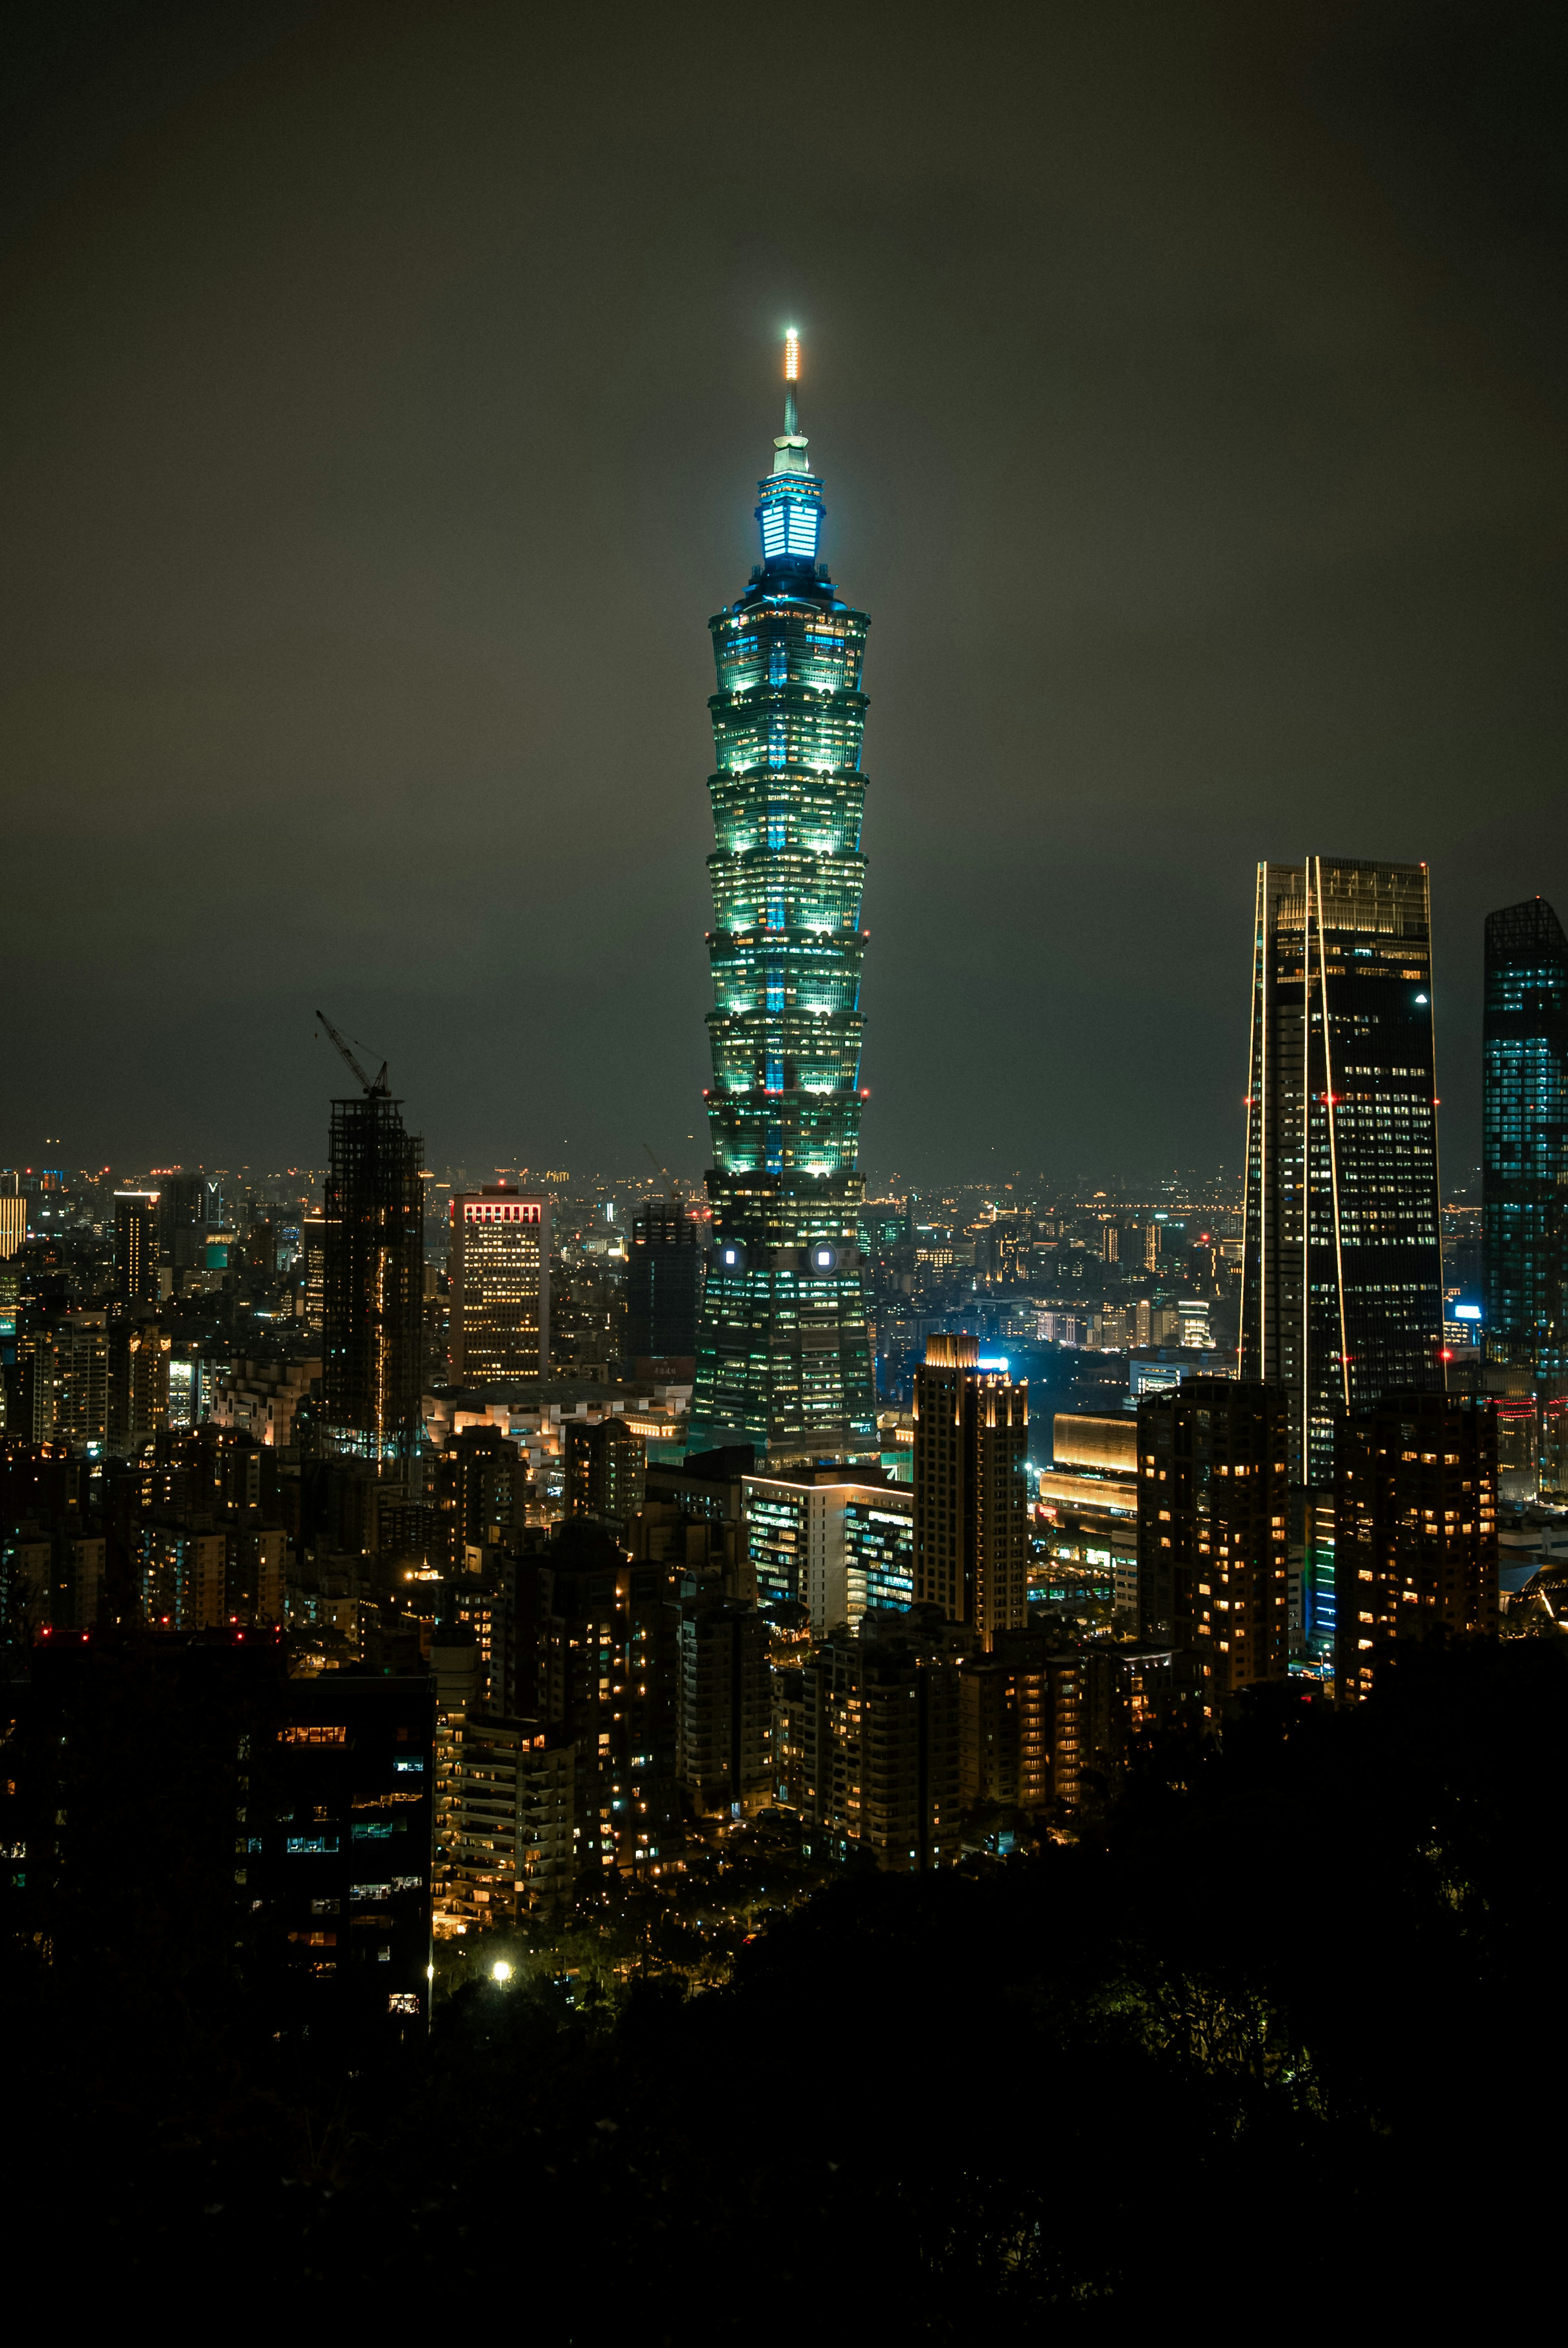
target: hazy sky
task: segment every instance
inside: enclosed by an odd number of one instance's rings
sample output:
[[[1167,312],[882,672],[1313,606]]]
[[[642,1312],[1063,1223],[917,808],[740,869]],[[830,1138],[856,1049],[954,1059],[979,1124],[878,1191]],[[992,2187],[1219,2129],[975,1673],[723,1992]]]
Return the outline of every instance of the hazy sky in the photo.
[[[826,483],[829,560],[845,592],[868,611],[866,1163],[926,1178],[1015,1164],[1061,1180],[1237,1161],[1254,863],[1308,852],[1425,858],[1432,864],[1446,1177],[1476,1157],[1481,919],[1539,890],[1568,914],[1564,625],[1568,612],[1568,173],[1563,11],[1466,5],[860,6],[851,11],[415,5],[85,6],[16,7],[3,118],[0,739],[5,844],[0,1159],[137,1162],[320,1160],[337,1064],[311,1033],[315,1004],[388,1060],[433,1163],[631,1164],[644,1139],[687,1171],[703,1165],[711,613],[740,592],[755,554],[753,505],[778,420],[778,331],[805,332],[802,421]]]

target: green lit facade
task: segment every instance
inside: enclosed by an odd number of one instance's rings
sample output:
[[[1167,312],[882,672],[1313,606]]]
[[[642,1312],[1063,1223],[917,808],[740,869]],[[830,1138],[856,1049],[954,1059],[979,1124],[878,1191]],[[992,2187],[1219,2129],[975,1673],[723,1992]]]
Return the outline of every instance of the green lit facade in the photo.
[[[712,1224],[699,1334],[692,1416],[692,1447],[750,1440],[776,1462],[826,1455],[864,1456],[876,1447],[871,1357],[858,1240],[862,932],[862,662],[867,617],[841,601],[818,557],[823,493],[797,426],[792,381],[771,475],[759,484],[763,559],[742,598],[711,620],[719,688],[710,702],[717,768],[710,782],[717,848],[710,860],[715,924],[708,938],[716,1005],[708,1017],[713,1083],[706,1097],[713,1162],[706,1178]]]

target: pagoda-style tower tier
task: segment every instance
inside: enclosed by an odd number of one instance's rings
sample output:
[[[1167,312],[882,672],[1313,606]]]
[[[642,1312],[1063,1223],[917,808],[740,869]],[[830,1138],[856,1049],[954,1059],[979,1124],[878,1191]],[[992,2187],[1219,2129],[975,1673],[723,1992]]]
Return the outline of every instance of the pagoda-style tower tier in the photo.
[[[710,702],[718,771],[709,779],[717,848],[709,860],[716,924],[708,940],[716,1005],[708,1017],[714,1081],[706,1097],[714,1162],[706,1181],[713,1220],[692,1405],[692,1447],[750,1440],[776,1462],[825,1455],[864,1456],[875,1450],[874,1390],[858,1242],[862,930],[865,864],[858,850],[866,780],[858,768],[866,705],[859,684],[867,618],[841,601],[816,554],[822,493],[795,427],[792,378],[773,475],[760,484],[764,559],[743,598],[711,620],[719,689]]]

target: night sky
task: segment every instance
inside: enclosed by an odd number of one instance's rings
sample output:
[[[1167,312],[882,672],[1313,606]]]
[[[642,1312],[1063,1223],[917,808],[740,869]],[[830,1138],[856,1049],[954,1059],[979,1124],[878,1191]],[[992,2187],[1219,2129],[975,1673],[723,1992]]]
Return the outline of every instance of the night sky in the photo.
[[[1019,1168],[1060,1184],[1239,1163],[1254,863],[1312,851],[1431,862],[1446,1183],[1478,1156],[1481,920],[1538,890],[1568,916],[1564,624],[1568,613],[1568,39],[1561,9],[1282,5],[810,9],[244,5],[19,7],[9,15],[0,384],[0,772],[4,778],[4,1162],[319,1164],[339,1065],[312,1031],[315,1004],[389,1063],[432,1163],[633,1168],[644,1140],[686,1172],[703,1166],[711,613],[740,592],[756,554],[753,505],[779,422],[779,333],[804,332],[802,423],[825,480],[833,574],[869,613],[867,1168],[927,1180]]]

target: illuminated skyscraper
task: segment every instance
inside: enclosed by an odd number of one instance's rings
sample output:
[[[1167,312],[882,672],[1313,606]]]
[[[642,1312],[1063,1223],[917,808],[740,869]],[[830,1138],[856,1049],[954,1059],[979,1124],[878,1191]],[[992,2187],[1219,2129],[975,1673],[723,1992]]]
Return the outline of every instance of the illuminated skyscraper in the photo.
[[[1483,1033],[1483,1194],[1484,1329],[1489,1356],[1496,1362],[1530,1367],[1551,1395],[1563,1392],[1568,1370],[1568,938],[1552,907],[1540,897],[1491,914],[1486,921]]]
[[[128,1305],[156,1303],[159,1299],[159,1191],[116,1191],[114,1198],[116,1222],[116,1265],[118,1295]]]
[[[708,1019],[714,1076],[707,1105],[714,1162],[706,1178],[713,1228],[697,1348],[692,1438],[694,1448],[740,1440],[765,1446],[773,1462],[875,1449],[874,1396],[856,1218],[865,1186],[858,1171],[862,860],[861,664],[867,618],[839,599],[818,556],[823,493],[797,422],[798,339],[786,340],[784,425],[757,510],[764,555],[743,598],[711,620],[719,689],[710,702],[718,770],[710,782],[717,845],[710,862],[716,921],[709,940],[716,1004]]]
[[[1332,1480],[1334,1416],[1392,1392],[1442,1389],[1442,1322],[1429,880],[1426,866],[1313,858],[1299,865],[1260,864],[1257,876],[1245,1200],[1245,1249],[1240,1354],[1242,1376],[1288,1388],[1293,1398],[1296,1475],[1309,1486]]]
[[[450,1354],[453,1383],[472,1385],[539,1377],[548,1367],[549,1206],[542,1197],[525,1198],[508,1186],[493,1186],[473,1193],[457,1192],[452,1199]]]
[[[1027,1565],[1029,1551],[1028,1387],[1013,1385],[1006,1372],[981,1371],[973,1336],[932,1334],[914,1379],[914,1600],[942,1605],[950,1619],[972,1626],[989,1651],[999,1636],[1027,1623]]]

